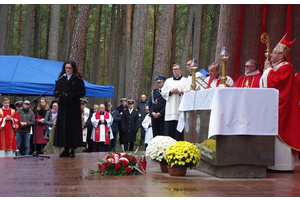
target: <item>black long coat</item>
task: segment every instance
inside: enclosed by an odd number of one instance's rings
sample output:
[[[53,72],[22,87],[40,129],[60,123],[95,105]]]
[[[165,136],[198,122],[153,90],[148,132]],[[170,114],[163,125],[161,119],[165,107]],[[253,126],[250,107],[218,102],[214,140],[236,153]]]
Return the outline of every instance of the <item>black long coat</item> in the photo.
[[[149,109],[152,120],[155,121],[164,121],[165,111],[166,100],[163,98],[159,90],[160,89],[154,89],[151,93],[148,105],[149,105]],[[158,113],[158,112],[162,115],[158,118],[154,118],[151,114],[153,112]]]
[[[55,87],[54,94],[57,97],[59,94],[58,112],[54,138],[53,145],[59,147],[63,147],[74,148],[83,146],[82,126],[81,119],[81,109],[80,98],[84,97],[86,93],[85,87],[84,83],[82,79],[78,79],[73,75],[72,76],[69,81],[73,81],[77,79],[76,83],[77,86],[75,91],[67,95],[58,93],[57,89]],[[68,81],[67,77],[63,77],[59,80],[64,81]]]
[[[128,142],[135,142],[136,140],[136,133],[138,132],[139,118],[139,114],[138,110],[134,109],[133,110],[131,114],[130,113],[128,108],[126,108],[123,110],[122,119],[122,129],[124,130],[124,134],[123,141]]]

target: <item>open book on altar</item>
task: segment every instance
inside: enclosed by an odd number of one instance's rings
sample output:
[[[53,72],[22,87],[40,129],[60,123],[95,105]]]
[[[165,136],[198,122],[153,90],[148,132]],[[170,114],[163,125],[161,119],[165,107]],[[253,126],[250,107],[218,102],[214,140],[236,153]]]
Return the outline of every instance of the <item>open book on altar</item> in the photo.
[[[80,85],[79,81],[80,81],[77,76],[74,76],[74,77],[67,81],[59,81],[61,80],[56,81],[56,90],[62,93],[64,92],[65,93],[72,92],[76,91],[79,87]]]

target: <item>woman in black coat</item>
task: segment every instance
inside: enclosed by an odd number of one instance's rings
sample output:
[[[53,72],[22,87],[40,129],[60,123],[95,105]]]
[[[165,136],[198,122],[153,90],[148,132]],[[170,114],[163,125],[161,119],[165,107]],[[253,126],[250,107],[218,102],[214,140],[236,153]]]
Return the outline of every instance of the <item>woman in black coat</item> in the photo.
[[[78,147],[82,147],[83,138],[82,135],[81,110],[80,98],[84,97],[86,93],[85,86],[80,73],[74,61],[66,61],[63,65],[62,70],[58,77],[60,77],[58,81],[62,81],[69,82],[70,90],[69,92],[60,91],[61,89],[56,86],[54,93],[54,97],[59,97],[59,101],[57,121],[55,130],[54,141],[53,145],[59,147],[64,147],[64,151],[58,156],[63,157],[75,157],[75,149]]]

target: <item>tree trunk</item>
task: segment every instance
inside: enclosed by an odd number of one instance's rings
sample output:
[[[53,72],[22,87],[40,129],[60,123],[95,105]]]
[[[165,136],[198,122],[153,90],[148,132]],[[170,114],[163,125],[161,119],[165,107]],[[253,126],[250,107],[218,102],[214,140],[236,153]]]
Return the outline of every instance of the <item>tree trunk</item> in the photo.
[[[129,93],[129,87],[131,67],[131,4],[127,4],[126,7],[126,59],[125,76],[125,97],[128,97]]]
[[[126,6],[124,5],[122,5],[122,42],[122,51],[120,67],[119,74],[118,92],[117,102],[120,98],[124,98],[125,96],[125,76],[126,58],[126,36],[125,38],[126,32]],[[115,104],[115,107],[117,107],[117,104]]]
[[[0,11],[0,25],[1,29],[0,34],[0,55],[5,55],[6,49],[7,31],[8,14],[8,10],[9,8],[8,4],[3,4],[1,5],[0,6],[1,10]]]
[[[45,59],[48,59],[49,40],[50,34],[50,27],[51,11],[51,5],[46,5],[47,11],[47,15],[46,30],[46,38],[45,53]]]
[[[60,18],[60,4],[53,4],[51,8],[51,16],[50,35],[50,40],[49,51],[49,55],[48,59],[57,61],[58,60],[59,40],[59,36]]]
[[[14,29],[15,9],[15,4],[11,4],[10,18],[9,25],[8,40],[7,51],[7,55],[13,55],[13,43]]]
[[[62,43],[61,46],[60,56],[59,60],[61,61],[65,61],[67,57],[67,53],[69,45],[69,17],[70,5],[65,5],[64,19],[63,22],[63,29],[61,43]]]
[[[153,76],[154,65],[155,59],[156,43],[156,35],[157,29],[158,15],[158,11],[159,5],[154,4],[153,6],[154,8],[154,15],[153,28],[153,32],[152,49],[152,62],[151,79],[149,80],[152,80]]]
[[[199,67],[201,62],[200,61],[200,56],[199,58],[200,52],[200,43],[201,27],[202,5],[200,4],[196,4],[195,7],[195,15],[193,39],[193,44],[192,59],[196,59],[197,61],[198,67]]]
[[[176,12],[177,8],[177,4],[175,4],[174,7],[173,25],[172,30],[172,39],[171,54],[170,69],[172,69],[172,67],[176,62],[176,48],[177,26],[177,17]]]
[[[108,76],[108,83],[107,83],[108,85],[112,85],[112,78],[113,64],[113,60],[114,44],[114,31],[115,27],[114,23],[115,19],[115,4],[113,4],[111,10],[111,19],[110,34],[110,38],[109,55],[109,59]]]
[[[149,5],[136,4],[135,8],[134,25],[133,31],[132,56],[131,61],[132,65],[129,92],[128,98],[132,98],[136,101],[136,103],[139,98],[140,82],[142,73],[143,59],[144,55],[145,39],[147,27],[148,9]]]
[[[209,65],[215,61],[215,56],[217,41],[218,25],[219,21],[220,9],[220,4],[215,4],[214,7],[213,11],[214,13],[212,19],[212,23],[211,27],[209,40],[208,43],[206,60],[205,65],[203,68],[207,70],[208,70],[208,65]]]
[[[255,5],[249,4],[245,4],[244,7],[243,20],[242,25],[243,23],[242,29],[243,27],[242,33],[240,55],[238,76],[244,74],[244,66],[247,60],[249,59],[253,59],[257,61],[258,62],[259,61],[260,47],[260,40],[262,23],[263,15],[263,9],[264,5],[262,4],[253,4]],[[254,41],[259,41],[257,42],[252,42]]]
[[[76,9],[76,13],[74,21],[74,25],[72,33],[71,42],[69,47],[68,60],[72,60],[76,62],[75,63],[79,64],[79,60],[80,60],[84,43],[84,40],[87,23],[87,19],[88,15],[89,5],[83,4],[79,4]]]
[[[173,16],[174,10],[174,4],[166,5],[165,3],[162,8],[162,13],[160,22],[159,33],[156,52],[154,69],[152,79],[152,89],[156,88],[156,82],[155,80],[158,75],[162,75],[164,76],[166,75],[166,71],[168,64],[168,58],[170,46],[170,42],[172,31]]]
[[[120,10],[120,5],[117,5],[117,11],[116,30],[116,40],[115,44],[114,63],[114,67],[112,75],[112,84],[115,88],[115,95],[113,96],[117,97],[119,87],[118,89],[117,85],[118,87],[118,73],[120,73],[118,67],[119,69],[121,47],[122,43],[122,29],[120,17],[121,17]],[[117,98],[114,98],[113,103],[113,105],[116,105],[117,101],[118,103]]]
[[[194,5],[189,5],[187,20],[186,33],[185,32],[184,46],[182,52],[181,67],[182,71],[182,75],[185,76],[186,76],[187,73],[186,64],[188,57],[189,53],[190,45],[192,30],[193,21],[194,11]]]
[[[40,27],[40,5],[38,4],[37,3],[34,7],[34,34],[33,38],[34,36],[33,43],[33,57],[38,58],[39,58],[39,47],[40,39],[39,41]]]
[[[292,7],[292,23],[291,38],[289,39],[294,40],[294,38],[300,38],[300,5],[298,4],[293,4]],[[290,55],[291,61],[293,65],[295,73],[300,71],[300,58],[299,54],[300,50],[300,45],[294,45],[293,44],[292,50],[291,48]],[[298,44],[299,44],[299,40],[298,39]],[[273,43],[274,45],[276,44],[274,43]]]
[[[101,29],[102,10],[102,4],[99,5],[99,10],[98,19],[95,27],[94,36],[94,44],[93,57],[92,74],[92,79],[91,83],[96,84],[97,84],[98,72],[99,61],[100,47]],[[96,99],[93,97],[92,96],[89,100],[90,106],[92,106],[96,103]]]
[[[21,39],[22,25],[23,21],[22,14],[22,3],[20,6],[19,17],[19,21],[18,25],[19,23],[18,36],[18,42],[17,55],[20,55],[21,49],[20,50],[21,43]]]
[[[0,55],[5,55],[6,49],[6,45],[7,29],[8,13],[8,4],[2,4],[1,6],[0,19],[1,17],[0,25],[1,29],[0,34]]]
[[[30,56],[31,50],[32,33],[33,19],[33,15],[34,5],[28,3],[27,8],[26,22],[25,29],[24,42],[22,54],[25,56]]]
[[[235,5],[226,4],[222,4],[220,10],[220,17],[219,24],[218,28],[217,45],[215,56],[217,62],[221,63],[219,56],[223,47],[227,47],[226,48],[230,55],[229,59],[227,60],[226,67],[226,75],[231,77],[232,78],[234,77],[235,69],[235,64],[237,56],[236,51],[237,53],[237,47],[239,36],[239,30],[241,11],[242,5],[234,4]]]

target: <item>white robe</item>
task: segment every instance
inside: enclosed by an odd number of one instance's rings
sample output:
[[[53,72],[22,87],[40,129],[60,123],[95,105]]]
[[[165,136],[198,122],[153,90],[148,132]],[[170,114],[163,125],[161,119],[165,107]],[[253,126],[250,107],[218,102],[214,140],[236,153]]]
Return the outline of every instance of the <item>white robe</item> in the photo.
[[[169,97],[169,92],[174,88],[178,88],[179,90],[184,89],[184,92],[188,92],[190,88],[188,88],[189,84],[187,78],[183,77],[179,80],[173,80],[173,77],[167,79],[162,89],[161,93],[162,97],[166,100],[165,113],[165,121],[169,121],[176,120],[178,121],[179,116],[178,118],[179,113],[178,110],[183,94],[180,97],[179,94],[173,94],[170,96]]]
[[[109,119],[106,119],[107,124],[105,125],[106,124],[101,124],[100,127],[100,141],[98,142],[105,142],[105,126],[107,126],[109,128],[110,132],[110,140],[114,138],[113,135],[113,134],[110,127],[111,125],[112,120],[113,120],[111,115],[109,112]],[[99,121],[104,119],[105,112],[104,115],[100,115],[100,119],[96,119],[95,116],[96,113],[94,113],[91,119],[91,122],[93,126],[92,135],[91,133],[91,138],[94,142],[95,138],[95,128],[97,128]]]
[[[195,90],[199,90],[206,89],[202,87],[207,85],[205,83],[204,84],[202,80],[205,80],[203,75],[199,72],[196,72],[195,75],[195,79],[198,80],[194,82],[196,82],[196,86]],[[192,80],[192,76],[188,75],[190,76],[187,77],[189,85],[188,87],[189,89],[191,88]],[[198,83],[199,81],[200,83],[200,84]]]
[[[234,83],[233,79],[231,77],[227,76],[226,75],[227,79],[225,83],[229,85],[231,87],[233,87]],[[218,79],[216,78],[214,79],[213,79],[210,85],[212,88],[218,87],[216,86]],[[206,83],[208,84],[210,76],[208,76],[205,80]],[[221,78],[221,76],[218,77]]]
[[[89,117],[90,113],[90,109],[89,109],[85,107],[84,108],[83,110],[84,114],[83,112],[84,116],[84,123],[86,123],[86,122]],[[86,142],[87,135],[88,129],[87,131],[87,127],[83,129],[83,135],[82,133],[83,137],[83,142]]]
[[[145,133],[145,139],[144,143],[148,144],[153,138],[153,134],[152,125],[150,128],[149,125],[151,122],[152,124],[151,117],[149,114],[147,114],[144,119],[142,123],[142,127],[144,128],[146,132]]]

